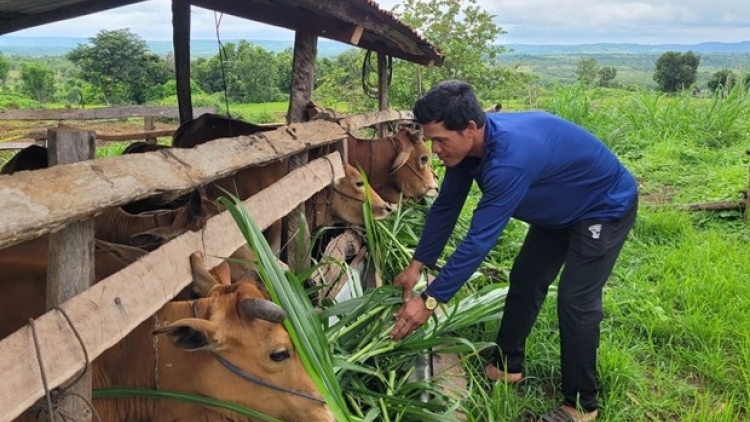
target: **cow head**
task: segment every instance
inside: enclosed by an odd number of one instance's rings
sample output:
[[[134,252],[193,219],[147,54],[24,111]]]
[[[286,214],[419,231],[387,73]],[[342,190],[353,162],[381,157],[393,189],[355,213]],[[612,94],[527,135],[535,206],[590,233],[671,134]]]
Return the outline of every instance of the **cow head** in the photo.
[[[423,139],[421,131],[404,127],[399,130],[391,139],[397,152],[396,156],[389,170],[391,185],[407,199],[413,199],[418,200],[424,197],[433,197],[437,195],[438,189],[438,184],[431,165],[430,152]],[[383,195],[384,199],[390,202],[397,202],[399,198]]]
[[[360,172],[348,163],[344,163],[345,176],[335,182],[330,195],[331,211],[334,217],[352,225],[364,226],[363,204],[366,200],[365,184]],[[374,190],[370,188],[370,201],[372,213],[375,220],[381,220],[386,218],[392,211],[391,205],[383,200],[379,194]]]
[[[242,280],[232,284],[229,279],[229,271],[222,270],[208,273],[202,263],[202,257],[199,252],[191,257],[195,281],[204,284],[194,290],[206,293],[205,297],[193,302],[169,302],[160,312],[160,320],[175,320],[153,331],[160,336],[159,345],[159,386],[163,389],[180,389],[239,404],[284,421],[333,422],[333,416],[303,366],[289,336],[282,323],[286,315],[282,309],[265,298],[252,281]],[[205,420],[224,411],[202,408],[185,409],[176,407],[162,410],[166,413],[171,412],[165,420]],[[191,310],[188,316],[183,315],[186,305]],[[272,385],[279,389],[269,388],[261,383]],[[199,415],[195,412],[208,412]]]

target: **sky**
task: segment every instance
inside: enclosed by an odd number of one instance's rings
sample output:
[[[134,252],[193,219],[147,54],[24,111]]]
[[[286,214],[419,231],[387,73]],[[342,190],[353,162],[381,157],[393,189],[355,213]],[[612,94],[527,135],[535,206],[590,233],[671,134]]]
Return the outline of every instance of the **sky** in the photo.
[[[604,43],[674,44],[693,44],[712,41],[725,42],[750,41],[750,0],[632,0],[477,0],[478,4],[494,17],[494,22],[508,32],[497,39],[499,44],[581,44]],[[110,30],[128,28],[145,40],[171,40],[171,0],[150,0],[144,2],[78,18],[19,31],[6,35],[13,36],[76,37],[91,38],[104,29]],[[293,33],[288,30],[225,15],[220,20],[220,35],[222,39],[248,39],[293,40]],[[191,39],[216,39],[216,15],[211,11],[192,6]],[[381,9],[390,10],[402,0],[380,0]]]

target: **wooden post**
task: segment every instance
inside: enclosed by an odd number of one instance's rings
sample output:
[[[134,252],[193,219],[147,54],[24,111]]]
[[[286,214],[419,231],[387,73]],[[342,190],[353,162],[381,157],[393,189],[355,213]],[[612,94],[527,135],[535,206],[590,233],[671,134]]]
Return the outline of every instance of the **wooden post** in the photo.
[[[383,111],[388,109],[388,82],[389,74],[388,76],[387,56],[383,53],[378,52],[377,55],[378,79],[378,89],[379,111]],[[386,136],[386,125],[382,123],[379,127],[379,135],[381,138]]]
[[[175,59],[175,72],[176,86],[180,119],[180,124],[193,119],[192,108],[192,103],[190,83],[190,29],[191,25],[190,14],[190,3],[184,3],[177,0],[172,0],[173,27],[173,40]]]
[[[317,36],[296,31],[295,35],[294,52],[292,67],[292,77],[290,89],[290,102],[287,115],[287,123],[303,122],[307,120],[306,111],[306,106],[312,99],[315,59],[317,52]],[[300,217],[305,215],[305,204],[300,204],[295,210],[282,220],[282,245],[287,245],[282,254],[282,259],[295,271],[309,267],[310,259],[309,255],[303,256],[309,249],[309,232],[304,235],[305,240],[302,245],[303,250],[298,252],[296,242],[298,233],[300,229]],[[288,158],[288,172],[304,165],[309,161],[309,155],[306,151]],[[305,142],[301,138],[299,142]]]
[[[94,219],[89,219],[78,223],[74,223],[49,236],[47,288],[46,301],[48,311],[89,288],[95,282],[94,261]],[[79,131],[52,129],[48,133],[49,146],[48,157],[50,165],[67,164],[95,158],[95,134],[91,131]],[[54,411],[56,415],[66,415],[65,420],[92,421],[92,412],[87,403],[91,401],[91,366],[87,365],[81,378],[73,377],[77,382],[62,387],[66,396]],[[61,330],[74,330],[76,327],[62,327]],[[40,358],[44,363],[44,355]]]
[[[144,131],[148,132],[151,131],[155,130],[154,117],[155,116],[145,116],[144,119]],[[157,138],[152,136],[147,135],[144,140],[145,140],[145,142],[154,144],[157,143]]]

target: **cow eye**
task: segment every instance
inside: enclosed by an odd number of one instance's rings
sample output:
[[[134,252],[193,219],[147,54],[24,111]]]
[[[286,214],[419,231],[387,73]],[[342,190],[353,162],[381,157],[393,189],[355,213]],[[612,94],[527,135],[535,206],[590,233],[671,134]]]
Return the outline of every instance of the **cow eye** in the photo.
[[[420,161],[422,166],[426,166],[428,162],[429,159],[428,156],[425,155],[420,157]]]
[[[286,350],[282,350],[280,351],[274,352],[270,354],[270,358],[275,362],[279,362],[287,359],[290,358],[290,353]]]
[[[360,180],[356,182],[356,186],[359,187],[364,187],[364,181],[362,180]]]

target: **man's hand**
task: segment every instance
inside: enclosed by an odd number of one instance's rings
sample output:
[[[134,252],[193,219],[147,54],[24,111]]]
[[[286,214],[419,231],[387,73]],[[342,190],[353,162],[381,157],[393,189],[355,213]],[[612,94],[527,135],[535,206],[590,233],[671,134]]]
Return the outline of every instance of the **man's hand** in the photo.
[[[422,297],[416,297],[412,300],[406,301],[399,311],[394,315],[396,322],[395,326],[390,335],[391,339],[398,340],[403,338],[425,323],[433,311],[426,308]]]
[[[412,261],[408,267],[406,268],[394,278],[392,284],[403,288],[403,294],[404,302],[408,302],[414,287],[419,280],[422,264],[417,261]]]

